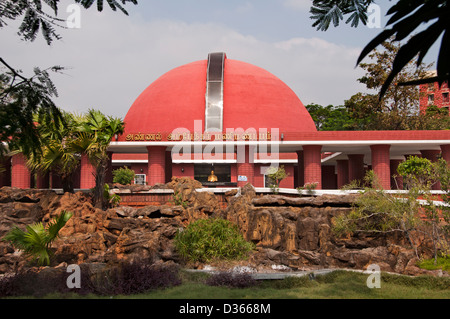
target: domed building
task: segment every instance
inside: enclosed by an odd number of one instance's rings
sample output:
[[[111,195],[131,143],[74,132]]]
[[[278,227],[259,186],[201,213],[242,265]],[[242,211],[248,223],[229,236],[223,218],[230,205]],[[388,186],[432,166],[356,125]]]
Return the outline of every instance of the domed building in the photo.
[[[268,187],[267,173],[269,168],[283,165],[289,176],[281,183],[280,188],[294,188],[308,184],[315,184],[317,189],[337,189],[354,180],[362,179],[366,170],[372,169],[385,189],[402,188],[402,181],[394,178],[397,165],[409,155],[419,155],[434,160],[441,156],[450,162],[450,131],[317,131],[313,120],[297,95],[281,80],[266,70],[248,63],[227,58],[226,53],[210,53],[207,59],[186,64],[169,71],[152,83],[138,96],[125,117],[125,131],[123,135],[117,136],[110,146],[112,169],[127,166],[136,172],[136,183],[152,185],[169,182],[172,177],[188,177],[198,180],[206,187],[240,187],[250,183],[257,188]],[[28,189],[31,178],[22,158],[16,155],[6,166],[10,171],[10,185]],[[82,189],[88,189],[95,185],[92,168],[84,157],[75,185]],[[8,181],[0,179],[0,186],[7,185]]]

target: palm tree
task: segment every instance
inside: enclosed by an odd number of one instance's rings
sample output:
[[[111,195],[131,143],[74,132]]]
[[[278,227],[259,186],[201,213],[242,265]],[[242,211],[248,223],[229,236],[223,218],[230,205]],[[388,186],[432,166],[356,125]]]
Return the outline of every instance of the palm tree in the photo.
[[[38,266],[49,265],[51,256],[50,246],[59,235],[59,231],[64,227],[68,220],[72,217],[72,214],[64,210],[61,214],[48,223],[46,227],[40,222],[26,226],[26,231],[22,230],[18,226],[14,226],[10,231],[3,239],[5,241],[9,241],[14,246],[20,250],[24,251],[27,255],[33,258],[33,261],[37,261]]]
[[[73,114],[61,111],[62,115],[62,122],[56,122],[44,116],[36,116],[36,121],[38,124],[38,130],[42,144],[40,152],[27,154],[27,165],[31,171],[44,175],[50,171],[60,176],[64,192],[74,192],[73,179],[75,171],[80,166],[81,152],[81,148],[76,142],[77,135],[75,130],[77,117]]]
[[[108,152],[108,148],[111,141],[116,134],[122,134],[124,130],[124,123],[122,119],[110,117],[106,116],[97,110],[89,110],[88,114],[79,121],[77,129],[79,136],[77,143],[88,157],[90,162],[96,169],[95,178],[94,199],[96,207],[101,208],[105,208],[107,204],[104,196],[105,178],[110,159]]]

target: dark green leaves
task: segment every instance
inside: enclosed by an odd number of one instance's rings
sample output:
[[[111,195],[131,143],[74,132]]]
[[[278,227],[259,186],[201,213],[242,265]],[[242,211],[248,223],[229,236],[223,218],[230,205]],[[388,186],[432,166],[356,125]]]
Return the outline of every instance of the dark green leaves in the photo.
[[[21,230],[18,226],[13,227],[7,235],[2,239],[11,243],[18,249],[23,251],[30,256],[41,265],[50,265],[50,251],[49,249],[54,240],[59,236],[59,231],[64,227],[68,220],[72,217],[72,213],[64,211],[61,214],[48,223],[46,228],[41,222],[25,226],[27,231]]]
[[[59,0],[35,0],[31,1],[23,0],[3,0],[0,4],[0,27],[6,26],[6,20],[14,20],[23,16],[22,22],[19,28],[19,34],[25,41],[35,41],[40,30],[44,38],[49,45],[56,39],[60,39],[60,36],[55,32],[55,27],[65,27],[63,24],[65,20],[57,17],[58,11]],[[123,7],[128,1],[137,5],[137,0],[106,0],[110,8],[114,11],[118,9],[128,16],[128,12]],[[85,8],[90,8],[94,2],[97,2],[97,11],[103,11],[103,0],[75,0],[76,3],[80,3]],[[47,6],[42,6],[44,2]]]
[[[329,28],[331,21],[336,28],[345,15],[350,15],[346,21],[346,24],[351,23],[351,27],[357,27],[361,21],[365,25],[367,22],[367,7],[374,1],[370,0],[346,0],[342,1],[336,0],[314,0],[310,12],[312,14],[311,19],[316,20],[312,25],[321,31],[325,31]]]
[[[393,63],[391,72],[380,90],[380,99],[383,97],[396,75],[413,59],[418,55],[417,66],[421,63],[431,47],[438,39],[443,34],[442,40],[437,62],[437,77],[430,78],[426,80],[422,80],[421,83],[429,83],[437,81],[441,84],[449,79],[450,71],[450,65],[448,57],[450,56],[450,36],[449,31],[450,11],[450,7],[447,0],[414,1],[408,0],[400,0],[388,11],[388,15],[392,15],[387,24],[390,28],[383,31],[366,46],[361,53],[357,62],[358,64],[373,50],[379,45],[393,36],[394,41],[401,41],[409,37],[408,41],[402,45]],[[411,34],[424,25],[432,23],[426,29],[414,35]],[[405,84],[416,84],[419,82],[409,82]]]
[[[118,1],[114,0],[106,0],[110,8],[114,11],[118,9],[124,13],[124,14],[128,15],[128,13]],[[84,8],[90,8],[96,0],[75,0],[76,2],[81,4]],[[103,0],[97,0],[97,9],[100,13],[103,9]],[[137,0],[120,0],[120,2],[124,5],[128,2],[130,2],[136,5],[137,4]]]

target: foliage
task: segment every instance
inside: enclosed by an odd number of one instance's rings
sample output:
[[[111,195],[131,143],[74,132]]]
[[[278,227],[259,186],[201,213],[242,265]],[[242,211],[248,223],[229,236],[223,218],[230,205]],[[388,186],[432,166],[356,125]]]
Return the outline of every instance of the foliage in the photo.
[[[113,183],[117,183],[123,185],[130,185],[134,179],[135,175],[134,171],[125,166],[120,168],[113,171]]]
[[[94,200],[97,207],[101,208],[105,208],[107,204],[103,195],[105,182],[106,171],[110,160],[108,152],[108,148],[110,143],[116,134],[118,135],[123,133],[124,129],[124,124],[123,119],[106,116],[99,111],[91,109],[85,116],[81,117],[77,124],[77,130],[78,134],[77,139],[77,143],[87,156],[91,164],[96,168],[95,177]]]
[[[50,265],[50,254],[51,256],[50,248],[51,244],[58,238],[59,232],[73,215],[69,212],[63,211],[60,215],[48,223],[46,227],[40,222],[26,226],[26,231],[24,231],[17,226],[13,227],[7,235],[3,239],[4,241],[8,241],[18,249],[23,251],[28,255],[33,258],[33,261],[37,261],[38,265]]]
[[[411,36],[407,43],[401,46],[397,53],[390,69],[389,75],[385,80],[380,90],[380,97],[384,96],[388,89],[390,84],[395,82],[396,76],[412,61],[417,57],[416,65],[419,66],[432,45],[442,36],[441,45],[437,61],[437,76],[432,78],[424,79],[417,79],[420,81],[402,81],[406,84],[431,83],[437,81],[441,84],[450,79],[450,64],[447,57],[450,56],[450,32],[448,22],[450,18],[450,5],[447,0],[422,1],[399,0],[390,9],[386,15],[392,15],[390,19],[387,23],[387,28],[383,31],[370,42],[366,46],[361,53],[357,63],[359,63],[374,49],[385,41],[394,36],[394,40],[399,42]],[[412,35],[418,29],[421,24],[427,24],[433,22],[424,30]]]
[[[59,73],[64,69],[58,66],[43,70],[39,68],[34,68],[32,76],[25,76],[20,72],[7,65],[5,61],[0,57],[0,62],[7,66],[7,71],[0,75],[0,141],[6,142],[9,150],[20,149],[26,154],[37,153],[41,144],[41,139],[39,139],[39,133],[34,121],[34,115],[37,114],[41,117],[45,117],[57,122],[60,120],[61,115],[59,110],[51,99],[58,96],[56,88],[50,79],[49,72]],[[7,149],[2,145],[0,148],[0,156],[6,155]]]
[[[172,197],[172,203],[177,206],[182,206],[183,208],[187,208],[188,206],[188,202],[183,199],[183,195],[182,193],[178,191],[174,191],[174,193]]]
[[[217,218],[201,219],[190,224],[183,230],[177,233],[175,240],[175,246],[182,257],[191,261],[195,261],[206,262],[214,260],[227,259],[242,259],[254,248],[254,244],[245,241],[237,226],[226,220]]]
[[[11,275],[0,278],[0,297],[24,297],[31,296],[41,298],[55,295],[67,298],[71,292],[75,292],[77,298],[87,295],[106,296],[139,294],[180,285],[181,281],[179,274],[178,269],[174,267],[156,267],[145,262],[138,260],[139,261],[127,262],[117,266],[110,266],[95,272],[81,265],[81,288],[74,290],[68,288],[67,283],[68,273],[63,270],[47,268],[50,271],[44,271],[38,272],[34,270],[23,270]]]
[[[350,213],[341,215],[333,220],[333,229],[338,236],[345,234],[361,232],[378,233],[403,232],[419,258],[418,246],[420,237],[425,236],[432,244],[435,263],[440,252],[445,255],[450,253],[449,239],[450,231],[450,212],[448,190],[450,175],[450,169],[445,160],[441,159],[435,163],[416,157],[410,157],[400,165],[398,173],[404,178],[406,192],[403,196],[389,193],[373,184],[364,188]],[[438,180],[444,192],[443,199],[445,205],[440,205],[431,191],[431,186]]]
[[[110,188],[108,184],[105,184],[104,187],[104,197],[107,203],[108,203],[108,207],[118,207],[121,201],[121,197],[117,194],[110,194]]]
[[[311,116],[316,125],[317,130],[322,131],[334,131],[351,130],[355,129],[356,124],[354,119],[353,119],[345,106],[332,106],[334,105],[322,106],[314,103],[306,106],[306,108]]]
[[[418,264],[419,267],[425,269],[430,270],[434,270],[441,269],[444,271],[450,271],[450,255],[446,255],[448,256],[439,256],[437,257],[437,261],[433,258],[434,259],[429,259],[421,260]]]
[[[447,0],[422,1],[398,0],[387,12],[391,17],[388,21],[384,30],[366,45],[362,51],[357,61],[357,65],[377,47],[392,38],[398,43],[410,37],[406,43],[401,45],[392,62],[385,70],[389,73],[380,87],[379,98],[383,98],[392,83],[399,83],[399,85],[416,85],[422,83],[443,82],[450,79],[450,64],[447,59],[450,54],[450,34],[448,22],[450,18],[450,6]],[[346,23],[352,22],[352,26],[357,27],[359,21],[366,25],[367,19],[367,7],[375,1],[369,0],[314,0],[310,11],[312,14],[311,19],[315,20],[313,26],[320,30],[326,31],[332,21],[336,28],[345,15],[351,14]],[[432,45],[436,43],[442,35],[440,50],[437,59],[437,76],[425,79],[406,79],[399,82],[395,79],[406,66],[413,61],[419,66]],[[422,30],[424,24],[426,28]]]
[[[396,44],[392,41],[386,41],[381,44],[382,50],[374,49],[370,55],[370,63],[360,63],[360,67],[366,71],[365,75],[357,80],[365,85],[368,90],[374,90],[378,93],[358,93],[352,96],[349,100],[345,101],[345,106],[354,122],[355,129],[362,130],[405,130],[426,129],[432,126],[427,124],[426,120],[430,120],[433,118],[424,118],[420,116],[419,112],[420,90],[418,86],[405,86],[393,85],[388,88],[380,100],[377,95],[389,75],[390,66],[393,62],[400,49],[400,44]],[[395,84],[419,78],[424,78],[430,66],[422,63],[416,65],[417,59],[413,59],[411,62],[404,66],[402,70],[398,72],[394,80]]]
[[[435,181],[433,177],[433,165],[431,161],[422,157],[412,156],[398,165],[397,172],[404,178],[406,186],[413,187],[423,185],[429,188]]]
[[[311,19],[315,20],[312,27],[317,27],[317,30],[326,31],[329,27],[330,23],[333,22],[334,27],[337,27],[345,15],[350,15],[346,21],[347,24],[351,22],[351,27],[358,27],[360,21],[365,25],[367,22],[367,7],[375,1],[371,0],[353,0],[347,1],[325,0],[314,0],[310,11],[312,15]]]
[[[39,152],[41,144],[37,128],[33,120],[35,114],[45,114],[48,118],[52,117],[57,122],[60,118],[61,114],[52,99],[57,97],[57,90],[50,78],[49,72],[59,73],[64,69],[60,66],[54,66],[44,69],[35,67],[31,75],[26,76],[17,68],[11,66],[0,56],[0,64],[7,68],[6,72],[0,75],[0,141],[8,142],[8,150],[21,149],[25,155]],[[32,1],[24,0],[1,0],[0,5],[0,28],[6,27],[8,21],[14,21],[22,17],[24,17],[17,33],[24,41],[34,41],[41,29],[43,37],[49,46],[54,39],[60,39],[54,27],[64,27],[58,24],[63,21],[57,17],[59,6],[59,0],[36,0]],[[122,5],[130,2],[137,5],[137,0],[106,0],[110,7],[114,11],[118,9],[127,14]],[[102,12],[103,6],[103,0],[74,0],[86,8],[90,8],[94,2],[97,2],[97,9]],[[0,150],[0,158],[4,156],[6,149],[1,145]]]
[[[39,272],[35,269],[22,269],[15,273],[4,276],[0,280],[0,298],[11,297],[16,297],[32,296],[38,298],[42,298],[50,294],[61,293],[67,292],[67,286],[66,282],[67,278],[67,273],[60,271],[52,271],[52,268],[47,268],[43,271]]]
[[[256,286],[257,282],[250,274],[246,273],[234,273],[229,271],[227,272],[221,272],[211,275],[206,281],[206,285],[211,286],[221,286],[231,288],[247,288],[251,287]]]
[[[65,27],[59,24],[65,21],[57,17],[59,8],[59,0],[47,0],[43,1],[39,0],[30,1],[24,0],[5,0],[0,3],[0,27],[7,25],[6,20],[15,20],[23,16],[22,22],[19,28],[18,34],[26,41],[34,41],[37,37],[39,30],[41,30],[42,34],[48,45],[55,39],[59,40],[61,37],[55,32],[55,27]],[[137,5],[137,0],[106,0],[113,11],[119,10],[128,15],[127,11],[123,7],[119,2],[123,4],[130,2]],[[85,8],[90,8],[95,1],[93,0],[75,0],[76,3],[80,3]],[[103,0],[96,0],[98,12],[103,10]],[[48,8],[52,13],[46,12]],[[45,8],[43,4],[47,5]]]
[[[180,285],[181,281],[177,269],[160,267],[156,267],[141,260],[126,262],[118,266],[106,269],[100,274],[93,274],[82,279],[85,287],[83,293],[92,293],[105,296],[118,295],[127,295],[138,294],[146,292]]]
[[[30,170],[40,175],[44,175],[50,172],[60,176],[63,186],[63,192],[74,192],[73,179],[74,174],[80,163],[82,149],[80,147],[77,142],[76,121],[76,117],[70,113],[61,111],[61,121],[54,121],[52,117],[47,114],[39,115],[34,117],[39,136],[39,139],[42,145],[40,152],[28,154],[24,151],[24,155],[27,156],[27,165]]]
[[[282,180],[283,180],[290,175],[285,171],[283,164],[282,166],[278,167],[272,166],[268,168],[266,173],[269,179],[269,186],[272,190],[274,193],[278,193],[279,189],[279,186]]]

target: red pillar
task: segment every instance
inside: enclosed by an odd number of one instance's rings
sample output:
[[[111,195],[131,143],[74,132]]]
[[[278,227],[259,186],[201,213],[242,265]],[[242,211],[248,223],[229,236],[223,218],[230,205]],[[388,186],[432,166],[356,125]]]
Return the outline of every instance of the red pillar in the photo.
[[[349,161],[347,160],[337,160],[337,188],[339,189],[349,183]]]
[[[448,145],[441,145],[441,155],[444,160],[446,160],[449,164],[450,166],[450,144],[446,144]]]
[[[349,182],[358,181],[362,182],[364,178],[365,174],[364,165],[364,154],[349,154],[348,157],[349,161],[348,162],[348,178]]]
[[[49,173],[42,175],[39,173],[37,173],[36,176],[36,188],[39,189],[48,189],[50,185],[49,181],[50,175]]]
[[[321,155],[322,145],[303,145],[304,159],[304,184],[317,184],[316,189],[321,190],[322,188],[322,174],[321,159]]]
[[[166,146],[147,146],[148,154],[148,185],[152,186],[156,184],[165,184],[166,175],[165,171],[166,167]]]
[[[441,153],[441,151],[439,150],[420,150],[422,157],[427,159],[431,161],[431,162],[435,162],[437,161],[439,156]]]
[[[26,157],[22,154],[17,154],[12,157],[11,180],[11,186],[16,188],[27,189],[31,187],[31,175],[26,165]]]
[[[11,186],[11,157],[5,157],[2,162],[0,166],[3,166],[3,170],[4,171],[0,172],[0,188],[6,186]]]
[[[254,166],[255,146],[250,146],[246,145],[242,148],[238,147],[237,166],[237,173],[238,177],[237,186],[242,187],[249,183],[253,185],[254,181]]]
[[[391,189],[391,185],[390,162],[390,145],[371,145],[372,161],[372,169],[377,177],[381,187],[387,190]]]
[[[83,189],[90,189],[95,187],[95,175],[96,171],[94,166],[90,163],[87,155],[83,154],[81,158],[80,179],[80,188]]]
[[[298,186],[302,187],[304,184],[304,152],[302,151],[297,151],[298,161],[297,178],[297,182]]]
[[[431,161],[432,162],[437,162],[438,160],[439,155],[440,157],[441,152],[440,150],[421,150],[422,157],[423,157]],[[433,184],[432,189],[435,190],[440,190],[441,188],[441,186],[439,182],[437,182]]]
[[[392,188],[402,190],[403,188],[403,177],[399,175],[397,171],[398,167],[403,161],[404,160],[400,160],[392,159],[394,160],[390,160],[391,181]]]

